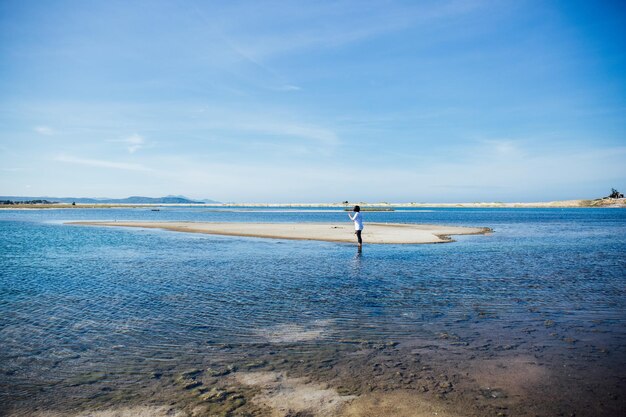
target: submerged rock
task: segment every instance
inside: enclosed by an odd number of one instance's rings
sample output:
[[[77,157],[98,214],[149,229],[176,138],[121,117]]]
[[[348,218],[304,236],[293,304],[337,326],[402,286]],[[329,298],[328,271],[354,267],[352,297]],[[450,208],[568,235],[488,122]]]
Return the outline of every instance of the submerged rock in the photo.
[[[198,369],[192,369],[182,373],[181,375],[185,377],[195,377],[202,373],[202,370]]]
[[[448,381],[442,381],[444,382],[440,382],[438,386],[442,389],[448,389],[452,387],[452,383]]]
[[[181,384],[182,385],[184,389],[189,390],[200,386],[203,384],[199,381],[195,380],[184,380],[186,381],[182,381]]]
[[[188,376],[191,375],[187,372],[183,373],[177,377],[175,382],[179,385],[184,389],[189,390],[195,388],[196,388],[202,385],[202,382],[196,380],[194,376]],[[192,373],[192,375],[197,375],[197,373]]]
[[[229,394],[230,393],[226,390],[219,388],[212,388],[211,390],[203,394],[199,397],[202,401],[219,402],[221,402],[226,399],[226,398]]]
[[[206,373],[209,376],[213,377],[224,376],[237,371],[238,367],[235,365],[228,365],[228,366],[221,368],[207,368]]]
[[[503,391],[498,389],[485,388],[480,390],[481,394],[486,398],[495,399],[502,398],[506,398],[507,396]]]
[[[106,373],[97,371],[95,372],[91,372],[79,375],[73,378],[68,381],[70,386],[77,386],[81,385],[92,384],[104,380],[106,376]]]
[[[269,363],[265,360],[261,360],[257,361],[249,362],[242,366],[246,369],[249,370],[260,368],[265,366]]]

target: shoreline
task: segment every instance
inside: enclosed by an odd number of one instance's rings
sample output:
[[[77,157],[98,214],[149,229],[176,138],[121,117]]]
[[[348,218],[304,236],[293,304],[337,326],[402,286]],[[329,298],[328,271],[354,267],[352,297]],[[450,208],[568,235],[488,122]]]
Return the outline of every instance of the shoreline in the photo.
[[[221,223],[205,222],[174,222],[80,221],[64,223],[68,225],[147,228],[190,233],[201,233],[215,235],[260,238],[296,240],[308,240],[343,243],[355,243],[354,230],[352,223],[243,223],[225,222]],[[363,238],[366,244],[420,244],[453,242],[452,235],[474,235],[491,233],[492,229],[485,227],[471,227],[413,224],[375,223],[367,223],[363,233]]]
[[[0,205],[0,209],[18,210],[23,209],[63,209],[90,208],[94,209],[115,208],[146,208],[169,207],[218,208],[334,208],[343,209],[350,208],[355,204],[359,204],[362,208],[379,209],[384,210],[394,208],[626,208],[626,199],[602,199],[588,200],[584,199],[543,202],[488,202],[456,203],[393,203],[383,202],[371,203],[365,202],[335,203],[222,203],[200,204],[114,204],[107,203],[97,204],[79,204],[73,205],[69,203],[43,204],[28,204]]]

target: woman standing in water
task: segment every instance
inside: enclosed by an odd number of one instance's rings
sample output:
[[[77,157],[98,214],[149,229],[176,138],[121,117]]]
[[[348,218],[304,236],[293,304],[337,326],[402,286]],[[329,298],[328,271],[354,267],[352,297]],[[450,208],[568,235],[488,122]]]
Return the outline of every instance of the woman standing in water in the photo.
[[[359,251],[362,247],[362,242],[361,233],[363,229],[363,224],[362,215],[360,212],[360,206],[355,205],[353,209],[354,215],[349,214],[350,219],[354,221],[355,229],[355,233],[357,237]]]

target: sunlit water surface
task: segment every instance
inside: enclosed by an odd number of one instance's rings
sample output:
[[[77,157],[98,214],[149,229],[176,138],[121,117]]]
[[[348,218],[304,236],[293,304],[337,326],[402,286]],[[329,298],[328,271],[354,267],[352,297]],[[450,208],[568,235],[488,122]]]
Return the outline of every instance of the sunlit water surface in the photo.
[[[210,361],[213,350],[230,345],[235,350],[264,344],[338,345],[360,341],[375,343],[399,342],[399,347],[417,340],[437,341],[451,337],[462,347],[485,346],[490,350],[521,348],[536,355],[537,345],[551,353],[541,359],[552,366],[569,359],[574,364],[589,361],[618,380],[625,377],[626,313],[626,209],[439,209],[365,213],[365,222],[425,223],[491,227],[494,234],[456,237],[454,243],[431,245],[366,245],[360,254],[352,244],[229,237],[150,230],[63,225],[71,220],[165,220],[261,222],[348,222],[347,213],[337,210],[163,208],[157,212],[144,209],[2,210],[0,216],[0,399],[7,407],[28,404],[28,399],[91,369],[99,370],[132,364],[146,372],[160,368],[164,362],[190,364]]]

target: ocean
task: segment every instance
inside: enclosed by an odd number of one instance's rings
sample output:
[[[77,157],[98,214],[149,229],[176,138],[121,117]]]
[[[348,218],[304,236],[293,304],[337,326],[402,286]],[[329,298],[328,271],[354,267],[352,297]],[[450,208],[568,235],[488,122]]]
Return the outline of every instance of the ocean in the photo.
[[[398,209],[392,212],[364,212],[364,250],[358,253],[354,244],[217,236],[156,230],[67,225],[65,221],[100,220],[250,222],[349,222],[347,213],[338,209],[164,207],[157,211],[144,208],[116,209],[0,210],[0,415],[28,415],[45,410],[67,413],[138,404],[165,404],[183,412],[198,409],[230,415],[266,415],[268,404],[253,400],[257,394],[234,376],[265,371],[326,384],[346,398],[400,391],[474,415],[615,415],[626,408],[626,209],[486,209],[466,208]],[[490,227],[494,232],[488,235],[454,236],[454,243],[418,245],[367,245],[367,222],[418,223]],[[220,390],[230,394],[207,396]]]

